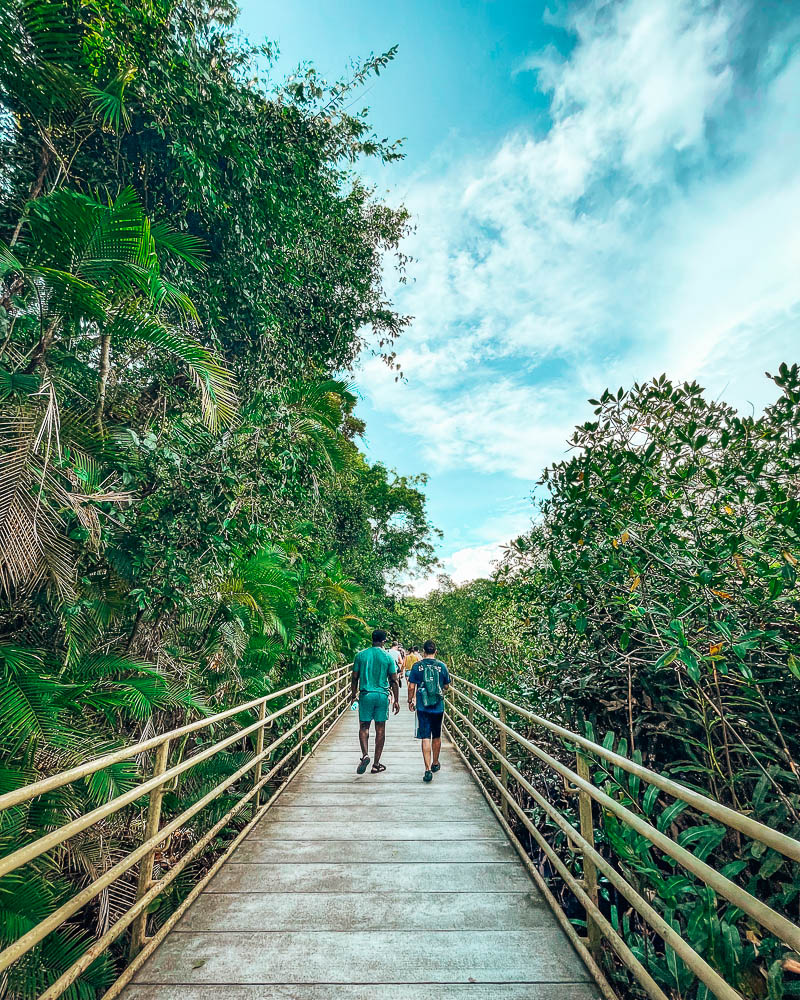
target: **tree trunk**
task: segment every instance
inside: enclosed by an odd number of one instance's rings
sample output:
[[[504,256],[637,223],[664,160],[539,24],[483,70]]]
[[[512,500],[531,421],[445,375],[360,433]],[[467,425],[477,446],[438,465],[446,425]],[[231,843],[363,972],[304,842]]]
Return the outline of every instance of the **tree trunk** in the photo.
[[[25,371],[26,374],[33,374],[44,360],[47,352],[52,343],[58,322],[58,318],[56,315],[51,321],[49,325],[44,331],[38,344]]]
[[[107,386],[110,369],[110,346],[111,338],[109,333],[103,333],[100,339],[100,359],[99,380],[95,413],[95,418],[99,433],[104,436],[103,417]]]
[[[50,149],[45,145],[43,145],[41,151],[39,171],[31,187],[28,198],[29,201],[36,199],[40,194],[43,188],[46,175],[48,169],[52,158]],[[24,209],[10,241],[10,248],[16,244],[25,216]]]

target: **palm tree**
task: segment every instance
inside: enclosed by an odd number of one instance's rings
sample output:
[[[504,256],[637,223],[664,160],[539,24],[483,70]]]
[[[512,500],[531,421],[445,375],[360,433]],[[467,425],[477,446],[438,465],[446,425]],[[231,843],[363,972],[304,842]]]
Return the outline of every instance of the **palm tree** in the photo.
[[[306,379],[293,382],[276,394],[274,404],[280,417],[285,420],[292,449],[304,455],[306,466],[310,472],[313,489],[318,492],[321,477],[341,471],[347,460],[347,440],[342,433],[343,419],[356,402],[351,384],[331,379]]]
[[[11,329],[0,351],[6,398],[18,398],[0,417],[0,590],[5,595],[46,578],[61,599],[71,596],[74,567],[71,544],[65,530],[65,514],[70,514],[89,527],[98,516],[96,504],[129,500],[128,494],[101,484],[91,491],[79,488],[86,470],[105,448],[104,414],[112,347],[135,342],[178,357],[200,389],[204,420],[212,430],[235,419],[234,379],[219,359],[166,316],[175,315],[187,322],[197,318],[193,304],[162,272],[160,256],[179,258],[191,266],[202,267],[195,238],[149,222],[132,190],[125,188],[113,202],[105,204],[74,192],[57,191],[33,202],[15,247],[0,243],[0,278],[6,287],[5,304],[12,309]],[[92,431],[85,412],[65,414],[47,361],[59,333],[68,330],[74,337],[96,341],[98,357]],[[26,354],[10,341],[17,326],[32,344]],[[12,288],[29,291],[24,305],[13,311]]]

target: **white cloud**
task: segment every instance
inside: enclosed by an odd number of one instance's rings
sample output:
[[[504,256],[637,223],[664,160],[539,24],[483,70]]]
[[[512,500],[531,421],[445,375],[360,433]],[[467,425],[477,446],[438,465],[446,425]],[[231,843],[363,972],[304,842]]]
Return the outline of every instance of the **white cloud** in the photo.
[[[478,578],[491,577],[496,563],[502,556],[502,542],[492,542],[486,544],[460,548],[444,559],[441,572],[456,584],[462,584]],[[416,597],[426,597],[438,584],[438,576],[428,577],[407,581],[406,585],[410,594]]]
[[[494,512],[473,528],[472,533],[478,540],[476,544],[463,546],[443,558],[439,574],[418,578],[408,577],[400,583],[412,596],[425,597],[438,585],[439,575],[444,575],[458,585],[477,578],[491,577],[496,563],[502,556],[505,543],[526,531],[530,527],[532,510],[529,499],[513,496],[494,500],[493,506]]]
[[[491,575],[494,564],[501,556],[501,545],[495,542],[479,546],[469,547],[456,551],[448,558],[447,563],[450,568],[450,575],[454,582],[460,584],[476,578]]]
[[[573,426],[587,417],[586,397],[664,372],[674,378],[696,378],[733,402],[762,404],[774,394],[761,373],[796,357],[800,252],[800,132],[795,128],[800,88],[800,53],[791,51],[789,33],[764,40],[761,66],[739,59],[745,45],[757,51],[758,41],[745,36],[749,4],[735,0],[633,0],[610,4],[597,1],[570,12],[564,23],[576,43],[566,57],[549,49],[526,62],[532,83],[549,96],[551,126],[544,136],[518,130],[493,150],[481,151],[411,185],[408,201],[419,226],[408,250],[417,260],[414,283],[401,291],[398,305],[416,319],[397,352],[409,383],[397,387],[377,362],[367,362],[365,384],[375,403],[418,439],[432,471],[468,466],[484,472],[503,470],[525,481],[537,478],[543,466],[561,457]],[[488,540],[459,553],[460,574],[485,564],[492,543]]]

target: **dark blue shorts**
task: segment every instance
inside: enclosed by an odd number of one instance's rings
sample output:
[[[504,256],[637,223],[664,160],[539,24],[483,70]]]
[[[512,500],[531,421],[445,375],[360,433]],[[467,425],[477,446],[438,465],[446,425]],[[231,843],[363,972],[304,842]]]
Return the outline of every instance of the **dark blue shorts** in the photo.
[[[444,712],[430,712],[423,710],[417,709],[416,718],[417,722],[416,731],[416,738],[424,740],[427,739],[440,739]]]

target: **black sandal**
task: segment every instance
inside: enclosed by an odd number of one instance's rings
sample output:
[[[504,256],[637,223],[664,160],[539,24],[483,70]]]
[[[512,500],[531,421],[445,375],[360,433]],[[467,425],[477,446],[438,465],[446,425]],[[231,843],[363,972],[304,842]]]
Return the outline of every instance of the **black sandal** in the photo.
[[[364,774],[370,762],[370,756],[364,756],[361,760],[357,768],[357,774]]]
[[[372,774],[380,773],[386,770],[386,766],[381,763],[378,763],[372,766],[371,772]]]

